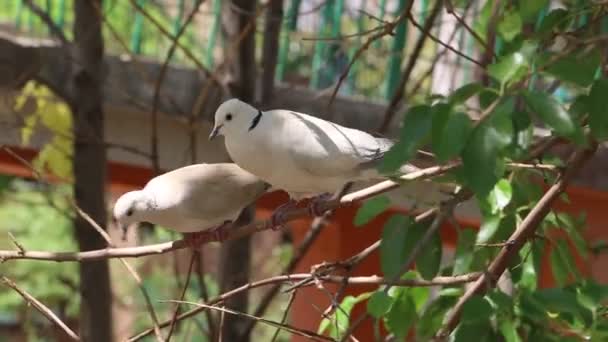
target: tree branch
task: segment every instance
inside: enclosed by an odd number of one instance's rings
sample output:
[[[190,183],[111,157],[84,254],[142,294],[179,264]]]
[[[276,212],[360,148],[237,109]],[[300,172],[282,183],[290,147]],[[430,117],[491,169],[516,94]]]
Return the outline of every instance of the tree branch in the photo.
[[[0,250],[0,261],[20,259],[45,260],[49,261],[64,262],[70,261],[75,262],[125,257],[139,257],[148,255],[161,254],[171,251],[188,247],[184,240],[177,240],[158,244],[136,247],[114,248],[107,248],[82,252],[64,252],[30,251],[23,253],[16,251]],[[358,191],[345,195],[338,201],[330,201],[319,206],[322,211],[333,210],[343,206],[348,206],[355,202],[365,200],[399,187],[400,183],[388,180]],[[456,168],[461,163],[454,163],[442,166],[435,166],[424,169],[399,177],[399,181],[409,181],[427,179],[439,175]],[[235,240],[252,234],[256,232],[272,229],[272,220],[267,220],[253,223],[236,229],[229,230],[224,241]],[[276,223],[282,224],[308,215],[308,209],[297,208],[284,213],[285,221]],[[202,243],[217,242],[211,239]]]
[[[314,276],[308,272],[307,273],[296,274],[277,276],[246,284],[240,287],[225,293],[208,301],[205,305],[214,305],[223,301],[239,293],[260,287],[278,283],[286,283],[304,280]],[[477,279],[481,276],[480,272],[448,277],[437,277],[431,280],[415,279],[399,280],[395,285],[417,287],[422,286],[426,287],[435,286],[457,285],[467,283]],[[365,286],[368,285],[380,285],[388,283],[389,279],[376,276],[364,276],[360,277],[351,277],[346,280],[348,284]],[[343,283],[347,277],[327,275],[325,276],[316,276],[319,280],[330,283]],[[177,321],[191,317],[207,309],[204,307],[200,307],[188,311],[178,316]],[[136,341],[152,333],[153,329],[147,329],[139,334],[128,339],[128,341]],[[161,328],[169,326],[172,322],[168,320],[160,324]]]
[[[508,266],[509,262],[512,258],[534,234],[539,225],[550,210],[553,203],[561,194],[565,189],[567,185],[585,161],[589,159],[594,153],[597,146],[592,148],[578,151],[571,156],[566,164],[568,166],[556,183],[548,190],[526,217],[521,224],[510,237],[507,244],[501,248],[500,252],[490,265],[488,269],[465,293],[459,300],[447,316],[444,325],[437,334],[438,339],[446,338],[457,325],[464,305],[471,297],[483,294],[487,289],[495,286],[498,280]]]
[[[76,341],[80,341],[80,337],[74,332],[60,319],[47,307],[39,301],[34,297],[24,290],[18,287],[13,281],[3,275],[0,279],[1,279],[3,283],[14,290],[26,300],[30,304],[35,308],[42,314],[64,331],[71,339]]]

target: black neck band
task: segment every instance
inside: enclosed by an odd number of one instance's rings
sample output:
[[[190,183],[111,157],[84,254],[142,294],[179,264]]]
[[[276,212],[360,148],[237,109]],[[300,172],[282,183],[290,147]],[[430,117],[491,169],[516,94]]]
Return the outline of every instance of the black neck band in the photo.
[[[250,131],[254,129],[259,123],[261,119],[263,114],[261,110],[258,110],[258,114],[253,118],[251,125],[248,130]]]

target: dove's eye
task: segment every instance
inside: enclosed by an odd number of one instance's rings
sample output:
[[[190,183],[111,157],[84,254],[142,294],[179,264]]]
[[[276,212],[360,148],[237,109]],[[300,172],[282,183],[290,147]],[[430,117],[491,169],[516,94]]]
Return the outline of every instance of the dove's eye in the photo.
[[[133,208],[129,209],[126,213],[127,216],[131,216],[133,213],[133,209],[131,209]]]
[[[232,113],[231,115],[230,113],[226,115],[226,119],[227,121],[231,121],[233,116],[232,117]]]

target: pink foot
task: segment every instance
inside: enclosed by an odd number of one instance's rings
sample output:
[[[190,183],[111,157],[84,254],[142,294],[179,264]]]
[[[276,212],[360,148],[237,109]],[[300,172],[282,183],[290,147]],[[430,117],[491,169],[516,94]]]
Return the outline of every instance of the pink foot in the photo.
[[[196,248],[203,244],[211,242],[223,242],[228,236],[228,228],[232,226],[232,221],[226,221],[221,225],[215,228],[209,230],[198,232],[185,234],[184,242],[191,248]]]
[[[281,205],[272,213],[270,221],[271,221],[271,225],[270,229],[274,231],[280,230],[282,228],[283,224],[286,220],[285,216],[288,211],[296,207],[297,203],[295,200],[291,199],[289,201]]]

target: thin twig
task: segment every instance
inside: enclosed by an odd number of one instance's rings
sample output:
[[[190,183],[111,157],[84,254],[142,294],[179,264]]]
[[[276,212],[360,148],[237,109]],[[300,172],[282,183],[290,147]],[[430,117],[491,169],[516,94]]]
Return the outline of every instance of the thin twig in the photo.
[[[50,14],[45,11],[31,0],[23,0],[27,7],[43,21],[50,31],[52,35],[56,37],[61,43],[65,47],[69,47],[70,43],[61,29],[55,23],[50,16]]]
[[[417,26],[421,31],[411,56],[410,56],[402,74],[399,84],[395,90],[394,94],[391,94],[391,100],[385,112],[383,121],[378,132],[383,133],[387,130],[399,104],[404,94],[404,89],[410,78],[424,46],[428,38],[431,37],[430,31],[434,23],[437,16],[440,12],[442,5],[442,1],[437,1],[434,6],[430,15],[427,19],[423,27]],[[414,23],[414,20],[410,12],[407,17]]]
[[[494,49],[490,47],[487,43],[476,31],[472,29],[462,17],[458,15],[454,9],[454,7],[450,0],[446,0],[446,11],[454,17],[479,43],[479,44],[483,46],[487,53],[492,55],[495,59],[497,58],[494,52]]]
[[[292,305],[295,299],[297,293],[295,290],[291,295],[289,299],[288,303],[285,309],[284,310],[283,316],[281,320],[281,324],[284,324],[290,311]],[[277,328],[271,340],[271,342],[275,342],[281,330]]]
[[[7,232],[8,236],[11,241],[15,246],[20,253],[22,254],[26,251],[22,244],[18,242],[14,236],[11,232]]]
[[[163,302],[169,302],[181,304],[187,304],[199,307],[200,308],[214,310],[233,315],[248,318],[256,321],[262,323],[275,327],[279,329],[287,331],[293,334],[301,336],[317,341],[336,341],[329,337],[317,334],[315,332],[304,329],[300,329],[286,324],[273,321],[262,318],[245,313],[229,309],[222,307],[218,307],[210,305],[192,302],[172,300],[162,301]]]
[[[289,274],[293,272],[301,260],[316,240],[325,226],[328,219],[334,212],[330,210],[325,212],[321,217],[316,217],[313,221],[303,240],[296,249],[289,263],[282,272],[282,274]],[[256,308],[253,315],[260,317],[262,316],[274,298],[279,292],[282,284],[277,284],[266,292]],[[350,189],[353,183],[348,183],[338,192],[333,196],[331,200],[335,200],[344,196],[346,192]],[[256,322],[251,322],[244,331],[243,335],[244,337],[249,336]]]
[[[177,48],[179,40],[193,20],[204,0],[198,0],[196,4],[184,22],[180,27],[178,31],[174,36],[170,36],[172,41],[166,56],[160,70],[156,81],[154,90],[152,110],[151,114],[152,120],[151,147],[151,157],[154,173],[158,174],[160,171],[158,145],[158,109],[160,102],[160,89],[165,77],[168,66]]]
[[[328,107],[331,106],[343,82],[346,78],[350,70],[356,61],[371,45],[375,41],[387,35],[393,34],[394,28],[407,18],[412,8],[415,1],[413,0],[408,2],[407,8],[401,13],[399,15],[394,21],[386,23],[383,29],[368,38],[357,50],[354,54],[352,58],[347,66],[340,76],[336,85],[333,90],[328,103]]]
[[[264,286],[280,283],[285,283],[302,280],[311,278],[312,274],[308,273],[296,274],[277,276],[246,284],[242,286],[222,294],[208,301],[206,305],[214,305],[242,292]],[[464,284],[475,280],[482,275],[479,273],[470,273],[457,276],[445,277],[437,277],[431,280],[415,279],[407,279],[399,280],[395,285],[402,286],[412,286],[410,287],[421,286],[427,287],[434,286],[442,286]],[[376,276],[363,276],[359,277],[352,277],[348,279],[349,284],[365,286],[386,284],[389,280]],[[191,317],[206,309],[199,307],[181,314],[177,318],[178,321]],[[344,276],[321,276],[317,278],[322,281],[334,283],[343,283]],[[148,329],[128,339],[128,341],[136,341],[153,333],[153,329]],[[163,328],[169,325],[172,321],[168,320],[161,323],[159,327]]]
[[[521,224],[513,233],[509,239],[509,243],[502,247],[496,258],[492,261],[488,269],[465,293],[447,315],[444,326],[439,330],[436,336],[440,339],[446,338],[457,325],[464,305],[472,296],[482,294],[488,289],[488,285],[493,287],[506,269],[513,256],[518,253],[528,240],[533,237],[536,230],[544,218],[549,212],[553,203],[562,193],[570,181],[583,164],[594,154],[597,144],[590,149],[582,150],[573,153],[567,163],[568,166],[556,183],[548,190],[528,214]]]
[[[39,301],[34,297],[24,290],[18,287],[13,281],[3,275],[1,278],[4,284],[16,291],[20,295],[30,304],[37,309],[40,313],[46,317],[64,331],[72,340],[76,341],[80,341],[80,337],[73,331],[59,318],[47,307]]]
[[[186,292],[187,291],[193,269],[194,264],[197,254],[193,250],[189,266],[187,276],[179,300],[182,301],[184,300]],[[170,339],[174,330],[177,316],[178,316],[180,307],[177,303],[174,310],[168,334],[167,333],[166,341],[170,341]]]
[[[153,329],[156,339],[160,342],[164,342],[159,326],[158,319],[148,292],[144,286],[141,277],[132,265],[122,258],[119,258],[120,261],[135,280],[145,300],[146,306],[153,323]],[[77,213],[95,229],[102,237],[111,248],[115,246],[108,233],[91,217],[85,212],[75,203],[72,203]]]

